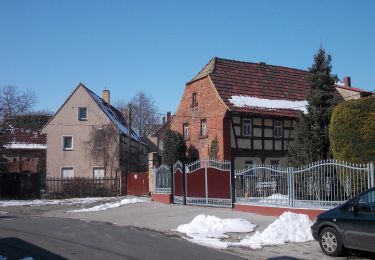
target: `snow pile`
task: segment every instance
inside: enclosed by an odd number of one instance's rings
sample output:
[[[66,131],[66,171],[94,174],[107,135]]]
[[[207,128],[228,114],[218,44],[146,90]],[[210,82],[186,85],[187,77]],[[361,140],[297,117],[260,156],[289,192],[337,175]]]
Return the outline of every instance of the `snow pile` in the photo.
[[[99,205],[89,208],[85,209],[66,211],[69,213],[75,213],[90,212],[101,211],[113,208],[122,207],[120,206],[137,203],[142,203],[149,202],[146,200],[139,199],[135,198],[131,198],[133,199],[122,199],[121,201],[117,202],[112,202]]]
[[[283,244],[289,242],[304,242],[308,241],[313,240],[312,234],[310,228],[312,224],[307,215],[302,214],[298,214],[290,212],[284,212],[280,217],[271,224],[262,232],[257,231],[254,235],[245,237],[244,239],[240,241],[238,245],[243,246],[249,247],[253,249],[257,249],[261,248],[266,245],[278,245]]]
[[[242,246],[249,247],[253,249],[259,249],[267,245],[278,245],[290,242],[305,242],[313,240],[312,234],[310,228],[312,224],[307,215],[285,212],[276,220],[272,223],[262,232],[257,231],[254,235],[248,235],[239,242],[230,242],[222,241],[221,239],[230,237],[225,233],[246,233],[254,231],[255,225],[243,219],[221,219],[214,216],[199,215],[193,219],[190,223],[178,226],[175,231],[186,234],[190,238],[186,238],[191,242],[210,247],[225,249],[229,246]]]
[[[77,198],[61,200],[18,200],[0,201],[0,207],[9,207],[30,206],[36,206],[55,205],[60,204],[65,205],[86,204],[103,200],[107,200],[111,198],[105,197],[107,198],[101,197],[97,197],[99,198]]]
[[[272,195],[271,196],[265,197],[258,202],[263,203],[267,203],[274,202],[282,204],[287,204],[289,202],[289,198],[288,195],[285,195],[277,193]]]
[[[243,233],[250,232],[254,231],[255,225],[243,219],[238,218],[234,219],[221,219],[217,217],[213,216],[205,215],[202,214],[197,216],[188,224],[184,224],[177,227],[176,231],[183,233],[190,237],[189,241],[199,244],[217,248],[226,248],[229,244],[220,240],[220,239],[229,237],[224,233]]]
[[[272,110],[275,109],[284,109],[299,110],[305,113],[307,113],[307,109],[306,108],[308,104],[308,102],[304,100],[303,101],[287,100],[274,100],[258,98],[257,97],[245,96],[239,95],[241,96],[232,96],[228,99],[234,106],[239,107],[259,108]]]

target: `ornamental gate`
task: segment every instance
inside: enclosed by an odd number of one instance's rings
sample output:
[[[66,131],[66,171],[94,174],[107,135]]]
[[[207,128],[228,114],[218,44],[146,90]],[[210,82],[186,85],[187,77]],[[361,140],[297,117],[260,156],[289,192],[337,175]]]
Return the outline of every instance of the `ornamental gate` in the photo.
[[[185,172],[183,172],[183,166],[179,163],[175,164],[174,171],[174,195],[173,202],[180,204],[185,203],[188,205],[197,205],[223,207],[232,207],[232,194],[231,165],[230,161],[225,161],[221,162],[214,159],[208,159],[210,160],[196,161],[185,166]]]

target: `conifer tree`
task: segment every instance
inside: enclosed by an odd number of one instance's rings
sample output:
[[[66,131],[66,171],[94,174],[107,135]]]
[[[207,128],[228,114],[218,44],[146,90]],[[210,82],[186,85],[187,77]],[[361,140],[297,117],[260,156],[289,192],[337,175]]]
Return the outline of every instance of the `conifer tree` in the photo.
[[[163,139],[164,144],[163,155],[163,163],[168,165],[172,165],[178,161],[185,161],[186,153],[186,146],[183,135],[178,132],[170,130],[168,130],[167,132],[166,130],[164,141]]]
[[[330,158],[330,152],[329,135],[328,131],[331,114],[334,107],[337,103],[336,92],[334,85],[337,78],[336,76],[332,74],[331,55],[326,53],[322,46],[314,56],[314,61],[312,65],[309,69],[310,74],[309,78],[312,87],[307,96],[308,105],[306,114],[301,113],[300,118],[295,128],[296,133],[296,137],[293,143],[288,150],[288,160],[291,165],[296,166],[310,163],[316,161]]]

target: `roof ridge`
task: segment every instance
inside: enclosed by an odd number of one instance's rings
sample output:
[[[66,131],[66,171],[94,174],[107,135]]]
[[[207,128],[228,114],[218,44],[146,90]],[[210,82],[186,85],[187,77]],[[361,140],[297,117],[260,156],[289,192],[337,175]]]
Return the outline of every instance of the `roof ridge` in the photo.
[[[308,72],[307,70],[306,70],[295,68],[283,66],[277,65],[268,64],[268,63],[260,61],[260,62],[241,61],[239,60],[229,59],[225,58],[215,57],[217,61],[218,60],[227,61],[231,62],[240,63],[248,64],[261,65],[259,64],[264,63],[263,66],[267,66],[283,68],[296,70],[309,73]]]
[[[205,77],[209,75],[214,72],[216,66],[216,62],[217,58],[215,55],[214,57],[212,57],[206,65],[197,73],[195,77],[186,83],[187,84],[189,84]]]

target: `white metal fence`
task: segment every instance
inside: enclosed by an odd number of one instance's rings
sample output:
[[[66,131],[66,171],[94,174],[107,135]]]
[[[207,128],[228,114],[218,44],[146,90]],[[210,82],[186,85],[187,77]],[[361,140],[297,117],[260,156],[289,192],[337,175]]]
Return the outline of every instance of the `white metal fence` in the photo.
[[[353,196],[371,187],[374,187],[374,168],[372,162],[366,165],[362,164],[353,164],[332,160],[326,160],[317,162],[297,168],[281,168],[264,165],[256,165],[240,171],[235,171],[235,184],[236,202],[269,205],[299,207],[330,208],[339,205]]]

